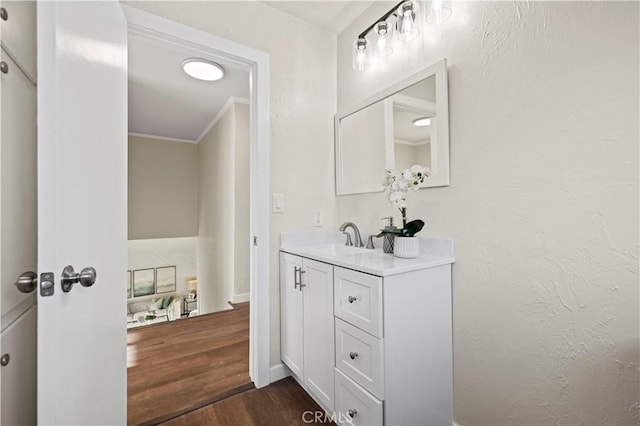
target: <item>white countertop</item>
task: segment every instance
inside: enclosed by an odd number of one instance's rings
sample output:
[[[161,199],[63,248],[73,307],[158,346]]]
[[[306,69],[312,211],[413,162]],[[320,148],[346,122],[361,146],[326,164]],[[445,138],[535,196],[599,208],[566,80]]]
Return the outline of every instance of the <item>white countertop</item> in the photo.
[[[323,262],[379,276],[388,276],[454,263],[453,242],[449,240],[440,239],[420,238],[420,255],[416,258],[410,259],[398,258],[391,254],[384,253],[380,247],[375,250],[345,246],[343,237],[339,232],[323,231],[287,233],[281,234],[281,251]]]

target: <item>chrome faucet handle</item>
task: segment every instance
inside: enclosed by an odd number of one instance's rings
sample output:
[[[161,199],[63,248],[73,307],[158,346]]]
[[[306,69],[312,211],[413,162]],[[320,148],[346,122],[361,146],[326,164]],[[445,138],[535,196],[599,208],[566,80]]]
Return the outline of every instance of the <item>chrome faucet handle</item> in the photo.
[[[366,249],[375,249],[375,246],[373,241],[374,235],[369,235],[368,237],[367,246],[366,244]]]
[[[353,246],[353,241],[352,243],[351,235],[347,232],[342,232],[345,236],[346,234],[346,241],[345,246]]]

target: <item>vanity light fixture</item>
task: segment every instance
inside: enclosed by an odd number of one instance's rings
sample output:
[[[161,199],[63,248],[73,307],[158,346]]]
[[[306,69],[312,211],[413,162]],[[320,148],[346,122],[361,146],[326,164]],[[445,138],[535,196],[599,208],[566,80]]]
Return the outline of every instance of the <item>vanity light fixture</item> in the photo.
[[[184,60],[182,64],[184,72],[190,76],[197,79],[207,81],[213,81],[220,80],[224,75],[224,68],[220,65],[214,62],[200,58],[189,58]]]
[[[413,124],[418,127],[423,127],[430,126],[431,122],[430,118],[426,117],[423,117],[413,120]]]
[[[353,68],[357,71],[362,71],[369,67],[370,51],[375,57],[384,58],[390,56],[393,52],[392,44],[394,28],[397,35],[397,39],[402,42],[408,42],[419,37],[421,33],[420,28],[425,18],[420,18],[420,8],[418,0],[402,0],[358,35],[353,47]],[[448,0],[431,0],[426,22],[435,25],[446,21],[452,15],[451,8],[446,6]],[[372,32],[371,47],[367,37]]]

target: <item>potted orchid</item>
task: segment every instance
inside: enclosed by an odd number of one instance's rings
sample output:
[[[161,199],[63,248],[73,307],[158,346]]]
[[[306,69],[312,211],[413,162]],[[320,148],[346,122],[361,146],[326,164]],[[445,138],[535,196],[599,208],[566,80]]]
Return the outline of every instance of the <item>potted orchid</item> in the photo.
[[[422,182],[431,175],[430,170],[426,167],[418,165],[413,166],[400,172],[387,169],[385,171],[383,186],[387,195],[390,205],[399,209],[402,215],[403,227],[398,233],[393,244],[393,251],[396,256],[401,257],[416,257],[418,254],[418,241],[412,238],[425,226],[423,220],[415,220],[407,223],[407,204],[406,197],[409,192],[418,190]],[[402,238],[411,238],[411,240],[406,241]]]

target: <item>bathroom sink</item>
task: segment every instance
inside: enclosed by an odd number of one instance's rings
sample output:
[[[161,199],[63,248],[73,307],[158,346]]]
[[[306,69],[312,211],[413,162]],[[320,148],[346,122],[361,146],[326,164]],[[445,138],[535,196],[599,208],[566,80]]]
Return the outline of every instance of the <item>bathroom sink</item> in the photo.
[[[454,261],[453,254],[453,244],[452,240],[426,239],[421,239],[421,252],[417,258],[409,259],[395,257],[391,254],[383,253],[382,248],[370,249],[344,245],[344,236],[334,232],[312,231],[313,232],[283,233],[281,237],[281,251],[311,259],[379,276],[387,276],[446,264],[450,264]]]
[[[336,256],[340,257],[344,256],[363,255],[370,255],[376,252],[373,250],[358,247],[341,245],[331,244],[325,245],[315,245],[306,247],[307,251],[312,251],[320,255],[332,256]]]

